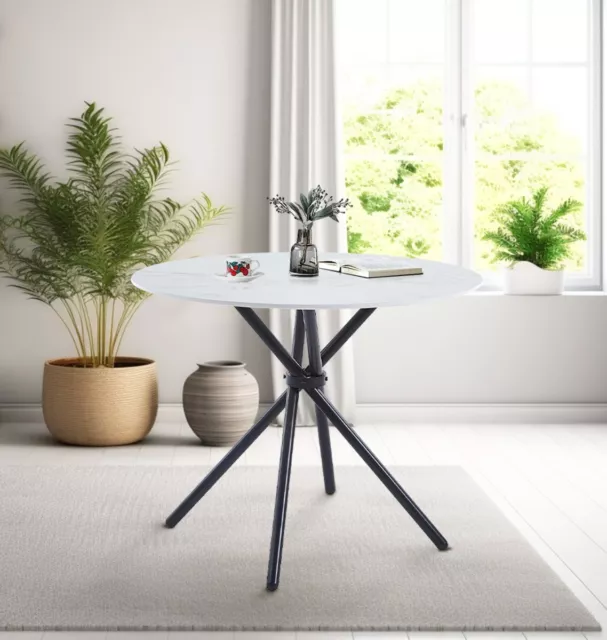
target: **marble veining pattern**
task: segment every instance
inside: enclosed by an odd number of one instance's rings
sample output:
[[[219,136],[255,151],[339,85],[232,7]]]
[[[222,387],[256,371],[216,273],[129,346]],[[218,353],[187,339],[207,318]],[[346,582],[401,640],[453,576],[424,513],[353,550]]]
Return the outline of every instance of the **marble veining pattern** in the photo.
[[[470,270],[440,262],[411,258],[411,265],[423,267],[423,275],[367,279],[323,270],[317,278],[298,278],[288,274],[288,253],[255,253],[247,255],[259,261],[263,276],[251,281],[240,283],[225,282],[213,275],[225,268],[225,256],[213,256],[169,262],[146,268],[134,274],[133,283],[138,287],[151,293],[215,304],[255,308],[321,309],[395,307],[460,295],[478,287],[482,281],[481,276]],[[325,253],[319,259],[346,260],[349,254]],[[400,265],[404,259],[400,257],[368,256],[372,260],[380,258]]]

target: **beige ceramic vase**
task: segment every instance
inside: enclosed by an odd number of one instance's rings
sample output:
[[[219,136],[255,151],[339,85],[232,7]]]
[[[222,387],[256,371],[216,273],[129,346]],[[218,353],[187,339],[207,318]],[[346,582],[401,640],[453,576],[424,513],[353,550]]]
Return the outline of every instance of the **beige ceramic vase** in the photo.
[[[58,441],[69,444],[89,446],[124,445],[140,441],[149,433],[155,421],[158,407],[158,390],[155,361],[142,358],[118,357],[114,368],[98,367],[82,367],[79,359],[64,359],[45,362],[43,381],[43,413],[45,422],[52,436]]]
[[[186,379],[183,390],[183,406],[187,421],[194,432],[205,445],[218,446],[226,446],[235,442],[254,424],[259,404],[259,391],[256,379],[246,369],[244,363],[235,361],[215,361],[198,365],[198,369]]]

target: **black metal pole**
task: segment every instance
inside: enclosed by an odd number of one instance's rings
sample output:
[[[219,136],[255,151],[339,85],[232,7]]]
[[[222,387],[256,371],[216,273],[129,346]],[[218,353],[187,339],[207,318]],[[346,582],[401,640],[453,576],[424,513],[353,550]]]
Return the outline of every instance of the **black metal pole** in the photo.
[[[299,393],[299,389],[289,388],[287,392],[287,398],[284,418],[283,435],[277,484],[267,577],[267,587],[268,591],[274,591],[278,588],[284,539],[288,498],[296,422]],[[292,347],[292,356],[297,365],[302,363],[305,334],[305,326],[303,312],[298,310],[296,314],[295,324]]]
[[[224,474],[253,443],[261,434],[278,416],[284,408],[287,397],[286,390],[257,423],[248,431],[244,435],[170,515],[166,520],[165,525],[169,528],[173,528],[177,525]]]
[[[330,402],[319,389],[308,389],[307,392],[315,403],[325,414],[345,439],[354,449],[412,518],[441,552],[449,548],[447,541],[433,524],[367,446],[364,442],[348,424]]]
[[[354,334],[370,316],[376,309],[374,308],[369,308],[365,309],[359,309],[327,344],[322,350],[321,355],[323,365],[328,363],[332,358]]]
[[[303,358],[303,352],[306,335],[304,317],[302,310],[298,310],[296,313],[295,324],[292,348],[292,357],[300,366]]]
[[[242,316],[264,343],[283,365],[291,375],[306,377],[306,372],[299,362],[294,359],[259,317],[252,309],[244,307],[236,307],[237,312]]]
[[[291,469],[299,391],[298,389],[289,388],[287,392],[287,402],[284,417],[283,436],[279,467],[275,505],[273,521],[267,579],[267,590],[274,591],[278,588],[284,539]]]
[[[329,426],[327,418],[323,412],[316,406],[315,411],[317,423],[319,443],[322,464],[324,484],[326,493],[330,495],[334,494],[336,489],[332,456]],[[316,311],[303,311],[305,323],[308,349],[309,368],[312,375],[317,376],[323,374],[323,366],[320,347]],[[325,387],[323,386],[318,389],[323,391]]]

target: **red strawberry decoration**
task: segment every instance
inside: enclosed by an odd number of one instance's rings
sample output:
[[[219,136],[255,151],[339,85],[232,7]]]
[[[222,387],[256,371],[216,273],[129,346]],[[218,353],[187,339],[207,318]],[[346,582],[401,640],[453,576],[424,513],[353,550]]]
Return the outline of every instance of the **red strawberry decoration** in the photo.
[[[231,266],[229,270],[231,275],[234,276],[238,275],[237,274],[237,270],[233,267]]]
[[[243,275],[244,276],[248,276],[249,272],[248,268],[246,266],[242,266],[241,268],[241,272]]]

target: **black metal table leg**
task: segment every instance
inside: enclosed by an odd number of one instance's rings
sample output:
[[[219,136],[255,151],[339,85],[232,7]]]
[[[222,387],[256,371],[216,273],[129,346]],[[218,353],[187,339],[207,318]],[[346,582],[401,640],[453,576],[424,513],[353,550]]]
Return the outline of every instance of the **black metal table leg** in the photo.
[[[249,308],[236,307],[236,311],[240,314],[260,338],[283,365],[291,375],[304,378],[307,374],[301,365],[285,348],[253,310]],[[300,316],[298,311],[296,318],[296,329],[297,327],[297,320]]]
[[[277,484],[267,577],[267,590],[272,591],[277,589],[279,583],[286,517],[296,422],[299,393],[299,389],[289,388],[287,392],[287,397],[283,428],[283,435]],[[292,357],[299,365],[302,361],[305,336],[305,328],[303,312],[298,310],[296,315],[292,349]]]
[[[304,344],[306,337],[304,317],[303,311],[299,310],[296,313],[294,333],[293,337],[292,354],[293,359],[300,365],[301,365],[303,357]]]
[[[324,395],[325,377],[323,367],[342,347],[374,311],[374,309],[359,309],[321,351],[319,345],[316,312],[311,310],[297,311],[291,355],[251,308],[235,308],[287,370],[286,381],[288,388],[258,422],[249,430],[166,520],[166,526],[172,528],[184,517],[278,416],[285,407],[284,429],[280,458],[267,580],[267,589],[274,592],[279,583],[295,432],[297,408],[300,391],[305,390],[315,403],[326,493],[335,492],[335,484],[329,432],[327,419],[331,422],[437,547],[441,550],[449,548],[447,541]],[[310,364],[305,368],[301,365],[305,338],[307,337]]]
[[[330,495],[334,494],[336,489],[333,464],[328,420],[324,413],[316,406],[315,411],[317,423],[319,443],[323,473],[325,492]],[[316,311],[304,311],[304,317],[308,349],[309,367],[311,375],[316,376],[324,374],[318,331]],[[324,390],[324,385],[319,388],[320,392]]]
[[[253,427],[245,434],[171,514],[166,520],[165,525],[169,528],[174,528],[237,460],[253,443],[270,424],[274,422],[285,406],[287,395],[285,391],[275,403]]]
[[[321,354],[323,365],[327,364],[333,357],[375,311],[375,308],[367,308],[363,309],[359,309],[327,344],[322,350]]]
[[[287,400],[284,420],[282,446],[281,450],[274,515],[273,521],[267,579],[266,585],[269,592],[277,589],[279,583],[286,519],[288,496],[292,462],[293,446],[294,442],[299,390],[290,388],[287,393]]]
[[[412,518],[441,552],[449,548],[447,541],[401,486],[339,413],[319,389],[308,389],[308,393],[315,403],[326,415],[345,439],[354,449]]]

